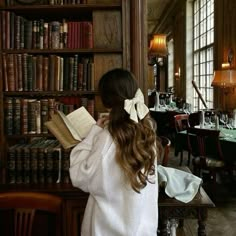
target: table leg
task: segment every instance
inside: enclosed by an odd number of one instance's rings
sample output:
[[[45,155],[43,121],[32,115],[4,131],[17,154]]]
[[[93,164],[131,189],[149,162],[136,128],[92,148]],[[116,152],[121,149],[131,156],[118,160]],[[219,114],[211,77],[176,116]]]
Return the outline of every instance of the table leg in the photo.
[[[169,235],[168,222],[169,224],[168,219],[163,219],[158,223],[160,223],[159,228],[160,232],[160,236],[168,236]]]
[[[203,209],[199,210],[198,228],[198,236],[204,236],[208,235],[206,233],[206,222],[208,213],[207,209]]]
[[[198,227],[199,225],[198,230],[198,236],[206,236],[206,225],[205,221],[199,220],[198,223]]]
[[[183,228],[184,226],[184,219],[179,219],[178,229],[179,228]]]
[[[170,222],[170,235],[172,236],[176,236],[176,230],[178,226],[177,220],[175,219],[171,219]]]

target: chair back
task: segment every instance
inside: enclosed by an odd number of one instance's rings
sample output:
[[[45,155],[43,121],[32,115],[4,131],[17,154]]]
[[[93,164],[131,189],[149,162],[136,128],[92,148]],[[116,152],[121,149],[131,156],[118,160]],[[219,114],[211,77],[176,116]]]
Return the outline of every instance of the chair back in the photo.
[[[199,128],[189,127],[187,130],[187,137],[189,149],[192,155],[195,156],[211,156],[218,159],[223,160],[223,156],[219,139],[220,130],[207,129],[203,129]]]
[[[189,126],[190,128],[189,121],[189,115],[187,114],[178,114],[174,116],[175,128],[177,133],[181,131],[186,130]]]
[[[197,111],[197,112],[190,113],[189,116],[189,123],[190,127],[194,127],[198,125],[200,125],[200,123],[201,111]]]
[[[162,163],[161,161],[162,166],[167,166],[168,164],[169,159],[169,155],[171,144],[171,143],[170,139],[164,136],[161,136],[159,137],[160,139],[163,150],[162,148]]]
[[[5,225],[6,226],[4,235],[25,236],[31,236],[36,235],[35,231],[40,233],[37,235],[51,235],[60,236],[62,231],[61,226],[62,204],[62,198],[57,196],[45,193],[31,192],[5,192],[0,194],[0,210],[5,212],[6,214],[8,209],[13,214],[8,214],[9,217],[4,217]],[[34,222],[38,213],[41,218],[39,218],[43,223],[42,216],[48,220],[50,219],[50,222],[47,222],[48,230],[47,234],[44,234],[44,227],[41,227],[40,222],[38,225]],[[11,224],[11,223],[13,223],[13,228]]]

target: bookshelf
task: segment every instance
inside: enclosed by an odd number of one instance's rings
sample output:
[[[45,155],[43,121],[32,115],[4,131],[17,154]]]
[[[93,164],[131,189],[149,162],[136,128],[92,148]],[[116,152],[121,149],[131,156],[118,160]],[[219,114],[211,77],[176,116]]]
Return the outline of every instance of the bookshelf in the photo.
[[[45,150],[44,156],[47,160],[47,148],[44,141],[53,137],[44,125],[44,121],[48,121],[57,108],[67,114],[83,104],[96,119],[98,113],[102,110],[96,90],[98,80],[103,73],[112,68],[125,66],[123,62],[124,53],[122,43],[122,1],[117,1],[101,3],[105,1],[80,1],[76,4],[46,3],[42,5],[35,4],[29,5],[21,5],[12,1],[6,1],[6,5],[1,8],[1,36],[0,40],[1,46],[1,75],[3,79],[1,83],[2,110],[1,125],[1,142],[3,147],[1,160],[2,164],[2,180],[3,184],[14,183],[19,184],[30,183],[32,176],[21,178],[10,178],[9,173],[20,172],[24,176],[28,169],[32,168],[26,160],[25,155],[32,155],[34,148]],[[38,168],[43,164],[46,172],[47,162],[38,164]],[[47,178],[43,181],[39,178],[38,182],[47,184]],[[36,139],[40,140],[34,145],[30,145]],[[53,141],[52,147],[57,146]],[[64,149],[61,153],[64,157]],[[14,155],[19,157],[14,159]],[[11,154],[12,158],[8,158]]]
[[[56,109],[62,109],[65,114],[82,105],[96,118],[100,112],[105,112],[97,92],[97,83],[102,74],[115,67],[121,67],[130,69],[137,75],[145,75],[145,63],[139,58],[145,56],[140,42],[145,43],[145,34],[142,35],[144,26],[140,27],[140,19],[144,19],[146,12],[143,7],[147,1],[139,0],[88,0],[72,1],[68,0],[66,4],[59,1],[28,1],[28,4],[13,0],[0,0],[0,92],[0,191],[29,190],[53,193],[62,196],[65,200],[65,207],[64,211],[65,227],[63,235],[79,235],[80,227],[77,223],[81,222],[84,209],[87,199],[87,194],[71,186],[68,171],[70,150],[63,150],[48,131],[43,124]],[[145,89],[143,76],[138,76],[141,89]],[[60,162],[62,171],[57,171]],[[141,34],[142,40],[138,39]]]

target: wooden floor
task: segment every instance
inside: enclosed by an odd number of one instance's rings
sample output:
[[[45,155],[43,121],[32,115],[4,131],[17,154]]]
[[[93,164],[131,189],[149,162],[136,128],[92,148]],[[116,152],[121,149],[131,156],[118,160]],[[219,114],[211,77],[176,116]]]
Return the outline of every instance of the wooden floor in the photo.
[[[205,190],[211,198],[217,207],[213,209],[209,209],[208,216],[207,227],[206,225],[207,236],[236,236],[236,180],[234,185],[228,180],[227,176],[221,176],[218,181],[217,186],[213,191],[211,187],[206,185],[203,186]],[[197,232],[197,227],[198,225],[196,220],[187,220],[184,224],[184,228],[181,230],[177,229],[177,236],[194,236],[198,235]],[[179,157],[174,157],[174,151],[173,147],[170,153],[169,166],[172,167],[179,165]],[[184,164],[187,165],[187,159],[185,155]]]

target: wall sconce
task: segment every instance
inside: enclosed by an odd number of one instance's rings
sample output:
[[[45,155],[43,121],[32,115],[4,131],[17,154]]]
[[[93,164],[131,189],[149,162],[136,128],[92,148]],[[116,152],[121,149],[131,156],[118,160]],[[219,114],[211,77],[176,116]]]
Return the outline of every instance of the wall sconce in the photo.
[[[175,72],[175,76],[176,80],[179,80],[181,76],[181,70],[179,66],[178,71],[179,72]]]
[[[166,41],[166,35],[164,34],[156,34],[158,35],[154,35],[153,39],[150,42],[149,53],[151,56],[158,57],[164,57],[168,55],[168,51]]]

